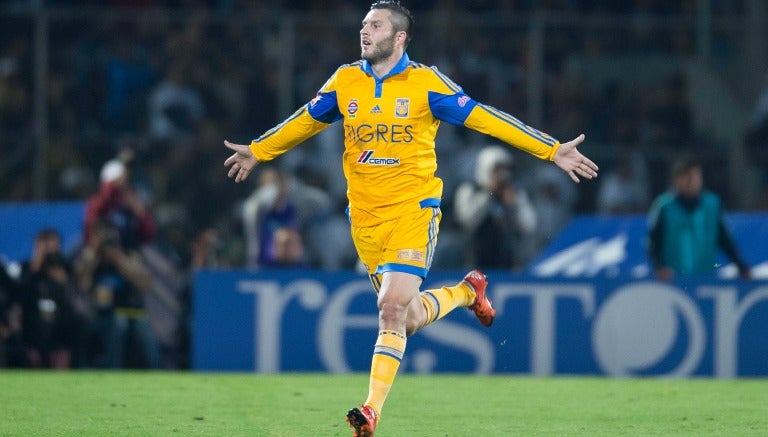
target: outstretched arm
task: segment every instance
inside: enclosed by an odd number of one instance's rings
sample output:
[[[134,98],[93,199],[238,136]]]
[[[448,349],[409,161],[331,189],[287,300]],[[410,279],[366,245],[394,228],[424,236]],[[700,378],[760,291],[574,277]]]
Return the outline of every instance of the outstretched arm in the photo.
[[[550,136],[527,125],[510,115],[492,107],[469,100],[462,109],[456,109],[460,106],[455,104],[453,96],[433,94],[431,102],[433,112],[439,118],[455,124],[463,122],[464,126],[482,133],[493,136],[517,148],[527,152],[541,159],[553,161],[559,167],[576,183],[580,181],[579,177],[590,179],[597,177],[598,166],[578,151],[576,147],[585,140],[583,133],[573,140],[562,144]]]
[[[321,93],[309,103],[298,109],[294,114],[253,141],[248,145],[235,144],[228,141],[224,141],[225,146],[235,152],[225,161],[224,166],[230,167],[228,174],[229,179],[234,177],[237,183],[244,181],[259,162],[271,160],[282,154],[328,127],[332,123],[342,118],[336,103],[335,93]]]
[[[244,181],[249,175],[252,170],[259,162],[258,160],[251,151],[249,145],[245,145],[235,144],[225,140],[224,143],[226,147],[234,151],[234,152],[224,163],[225,166],[230,167],[228,173],[229,178],[234,178],[237,183]]]
[[[583,133],[573,140],[562,144],[556,151],[553,159],[554,163],[569,175],[574,182],[579,183],[579,176],[589,179],[597,177],[598,167],[595,163],[582,154],[577,150],[577,146],[584,141],[585,137]]]

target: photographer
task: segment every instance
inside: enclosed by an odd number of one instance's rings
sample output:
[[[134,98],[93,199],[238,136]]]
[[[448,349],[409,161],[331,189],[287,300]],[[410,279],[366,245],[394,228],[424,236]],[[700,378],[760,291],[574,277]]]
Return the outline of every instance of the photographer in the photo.
[[[135,249],[154,240],[156,229],[155,219],[130,181],[130,167],[133,160],[133,154],[129,151],[123,151],[120,158],[111,160],[103,165],[100,176],[101,181],[98,192],[89,198],[86,205],[84,235],[86,242],[91,239],[97,222],[106,221],[116,228],[123,246],[130,249]]]
[[[109,368],[121,368],[133,363],[126,363],[126,350],[130,345],[132,340],[137,343],[144,360],[139,365],[152,368],[159,367],[159,347],[144,305],[144,295],[152,288],[151,277],[138,251],[124,247],[117,229],[105,221],[100,221],[95,224],[90,239],[77,258],[75,264],[79,286],[90,293],[96,314],[94,327],[102,348],[102,354],[95,364]]]
[[[478,154],[475,170],[475,181],[462,183],[455,193],[455,217],[469,238],[469,252],[473,258],[468,262],[482,268],[492,268],[520,270],[529,257],[529,251],[532,247],[532,237],[536,227],[537,214],[526,192],[515,184],[512,178],[513,156],[505,149],[498,146],[486,146]]]
[[[70,368],[78,335],[77,315],[71,301],[71,295],[75,294],[74,285],[70,278],[69,267],[61,252],[51,252],[44,256],[37,270],[28,274],[20,284],[18,297],[21,305],[22,337],[24,344],[27,366],[35,368],[52,368],[63,369]]]

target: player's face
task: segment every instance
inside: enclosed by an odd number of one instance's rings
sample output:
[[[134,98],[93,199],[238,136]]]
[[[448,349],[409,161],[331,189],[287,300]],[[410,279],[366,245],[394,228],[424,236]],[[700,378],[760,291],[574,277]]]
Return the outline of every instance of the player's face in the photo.
[[[375,64],[389,58],[393,54],[396,40],[396,33],[393,28],[390,18],[391,12],[383,9],[374,9],[369,12],[364,19],[362,28],[360,32],[361,42],[361,57],[370,63]]]

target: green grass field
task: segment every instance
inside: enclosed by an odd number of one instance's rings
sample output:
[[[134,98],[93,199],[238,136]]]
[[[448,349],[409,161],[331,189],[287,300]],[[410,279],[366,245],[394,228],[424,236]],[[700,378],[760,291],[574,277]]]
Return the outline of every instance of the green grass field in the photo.
[[[158,372],[46,372],[0,371],[0,436],[348,436],[352,434],[343,420],[346,410],[363,400],[367,387],[367,375],[286,374],[278,375]],[[768,380],[537,378],[505,376],[432,376],[400,375],[389,397],[376,437],[431,436],[532,436],[705,435],[738,436],[768,435]]]

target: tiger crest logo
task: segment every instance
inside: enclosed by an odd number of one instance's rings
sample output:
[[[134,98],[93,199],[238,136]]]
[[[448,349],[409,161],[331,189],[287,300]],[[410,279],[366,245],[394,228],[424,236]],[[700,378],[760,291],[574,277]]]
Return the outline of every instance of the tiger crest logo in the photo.
[[[400,118],[408,118],[409,114],[409,110],[410,98],[397,98],[395,106],[395,117]]]

